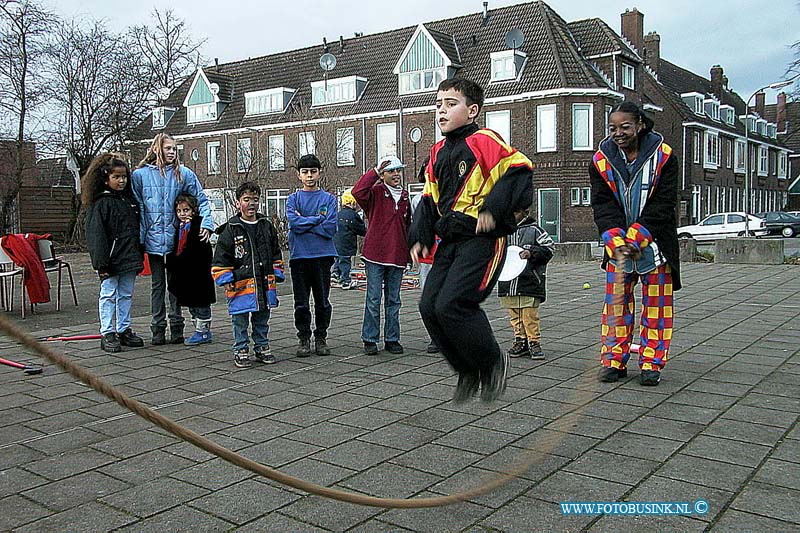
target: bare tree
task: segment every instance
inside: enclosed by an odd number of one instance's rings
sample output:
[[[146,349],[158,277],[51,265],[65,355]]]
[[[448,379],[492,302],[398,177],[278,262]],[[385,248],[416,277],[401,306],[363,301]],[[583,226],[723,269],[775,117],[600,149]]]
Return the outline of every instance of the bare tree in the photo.
[[[0,78],[0,107],[3,111],[3,126],[14,133],[15,143],[11,175],[0,186],[0,230],[4,233],[12,230],[15,203],[25,174],[33,170],[34,158],[27,156],[25,144],[29,128],[28,120],[32,110],[41,103],[43,94],[41,81],[42,61],[46,44],[45,35],[54,24],[55,16],[31,0],[16,1],[0,0]]]
[[[151,14],[152,23],[147,25],[133,26],[130,30],[131,41],[135,51],[140,55],[152,75],[153,87],[151,97],[159,101],[158,92],[162,87],[173,91],[188,76],[194,72],[203,61],[201,50],[207,39],[195,41],[191,36],[184,20],[176,16],[171,8],[161,12],[155,7]]]

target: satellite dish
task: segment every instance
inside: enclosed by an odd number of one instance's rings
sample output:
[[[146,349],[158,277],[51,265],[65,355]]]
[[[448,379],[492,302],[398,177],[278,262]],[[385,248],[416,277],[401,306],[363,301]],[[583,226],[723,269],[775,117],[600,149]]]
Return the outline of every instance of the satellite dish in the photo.
[[[209,87],[210,91],[213,95],[217,95],[219,92],[220,88],[218,84],[216,83],[211,83]]]
[[[524,42],[524,36],[521,30],[515,28],[508,31],[505,36],[505,43],[508,48],[512,49],[516,49],[520,47]]]
[[[194,162],[198,161],[199,157],[199,153],[197,149],[196,148],[192,150],[191,154],[191,158]]]
[[[411,129],[409,133],[409,137],[412,142],[416,144],[417,143],[421,140],[422,136],[422,129],[418,127],[415,127]]]
[[[319,64],[322,69],[326,71],[332,71],[336,66],[337,62],[336,58],[333,54],[329,53],[324,53],[319,59]]]
[[[157,96],[162,100],[166,100],[169,96],[171,92],[171,90],[167,87],[162,87],[157,90]]]

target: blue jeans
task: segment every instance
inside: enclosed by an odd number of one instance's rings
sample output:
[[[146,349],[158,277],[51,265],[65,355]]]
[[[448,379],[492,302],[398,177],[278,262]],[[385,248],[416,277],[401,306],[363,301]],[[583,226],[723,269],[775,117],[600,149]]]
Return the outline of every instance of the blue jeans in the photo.
[[[400,334],[399,312],[401,307],[400,290],[404,269],[393,266],[387,266],[365,261],[365,268],[367,279],[367,285],[365,310],[362,328],[362,341],[367,342],[373,342],[377,343],[380,339],[380,311],[381,297],[383,292],[385,312],[384,341],[389,342],[399,342]]]
[[[104,334],[124,331],[129,328],[131,323],[130,312],[136,275],[135,271],[107,278],[101,282],[99,301],[100,333]],[[116,330],[113,322],[116,315]]]
[[[252,333],[254,348],[269,347],[269,324],[270,310],[266,309],[257,312],[236,314],[231,316],[234,340],[233,351],[248,350],[249,346],[248,326],[252,324]]]
[[[351,280],[351,276],[352,260],[351,256],[338,256],[335,265],[335,269],[338,273],[339,278],[341,282],[348,282]]]

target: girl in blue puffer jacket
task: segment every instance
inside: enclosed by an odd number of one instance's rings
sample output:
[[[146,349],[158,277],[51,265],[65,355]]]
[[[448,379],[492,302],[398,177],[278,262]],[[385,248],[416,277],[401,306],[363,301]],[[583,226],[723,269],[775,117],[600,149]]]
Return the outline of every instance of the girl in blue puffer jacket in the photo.
[[[152,345],[162,345],[166,343],[167,310],[165,304],[167,289],[165,258],[173,249],[178,225],[175,210],[175,201],[178,195],[184,193],[197,198],[202,222],[199,236],[202,241],[207,242],[214,228],[209,202],[197,177],[191,170],[181,165],[178,159],[177,146],[174,138],[164,132],[156,135],[146,155],[131,176],[133,193],[141,208],[140,238],[147,253],[152,274],[151,283]],[[170,344],[180,344],[184,342],[184,320],[176,298],[169,293],[169,306]]]

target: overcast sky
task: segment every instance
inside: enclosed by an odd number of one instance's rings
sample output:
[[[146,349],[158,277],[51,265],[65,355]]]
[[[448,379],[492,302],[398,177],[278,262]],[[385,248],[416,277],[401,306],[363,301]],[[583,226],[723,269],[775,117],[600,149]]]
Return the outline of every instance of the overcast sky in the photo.
[[[745,99],[758,88],[781,79],[793,57],[790,45],[800,38],[796,22],[800,13],[800,0],[638,0],[551,0],[547,3],[567,21],[599,17],[620,33],[620,14],[627,8],[637,7],[644,15],[645,32],[656,31],[661,35],[661,57],[708,78],[711,65],[720,63],[729,79],[729,86]],[[392,2],[360,0],[324,1],[302,0],[280,1],[231,0],[208,2],[197,0],[171,0],[157,4],[161,10],[169,6],[188,23],[194,35],[208,39],[203,54],[212,61],[217,57],[223,63],[314,45],[326,37],[330,43],[340,36],[352,37],[355,31],[368,34],[481,11],[482,0],[401,0]],[[112,2],[105,0],[43,0],[63,17],[90,17],[106,19],[114,30],[147,22],[155,2],[140,1]],[[515,4],[521,2],[490,0],[489,9]],[[767,101],[775,101],[773,92],[767,95]]]

